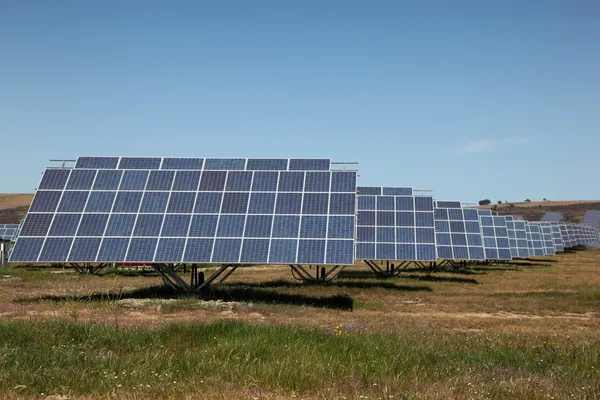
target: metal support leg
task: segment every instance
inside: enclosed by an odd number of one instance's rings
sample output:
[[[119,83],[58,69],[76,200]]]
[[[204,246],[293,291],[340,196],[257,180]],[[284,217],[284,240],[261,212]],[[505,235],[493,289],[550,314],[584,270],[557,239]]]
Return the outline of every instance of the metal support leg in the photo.
[[[305,282],[320,283],[325,283],[330,282],[337,277],[342,270],[343,270],[344,266],[339,265],[332,267],[328,272],[325,267],[317,265],[315,266],[316,270],[314,276],[309,272],[301,265],[297,264],[290,264],[291,271],[294,278],[301,281]]]

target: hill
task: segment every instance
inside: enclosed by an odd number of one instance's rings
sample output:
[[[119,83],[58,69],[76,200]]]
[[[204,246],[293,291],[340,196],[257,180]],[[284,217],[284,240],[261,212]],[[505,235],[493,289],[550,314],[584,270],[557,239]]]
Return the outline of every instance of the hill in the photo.
[[[0,194],[0,224],[18,224],[25,215],[33,198],[33,194]]]
[[[520,215],[525,219],[531,221],[539,221],[546,212],[561,212],[566,220],[564,221],[580,223],[586,211],[591,210],[600,210],[600,200],[571,200],[569,201],[560,201],[526,202],[499,204],[495,204],[496,208],[499,215]],[[487,206],[479,206],[480,209],[490,209],[495,205]]]

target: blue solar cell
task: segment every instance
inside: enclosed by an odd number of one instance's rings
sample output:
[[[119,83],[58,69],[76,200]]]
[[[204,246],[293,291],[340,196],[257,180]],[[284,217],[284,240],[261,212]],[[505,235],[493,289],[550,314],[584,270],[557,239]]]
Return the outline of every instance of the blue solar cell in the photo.
[[[248,159],[246,165],[246,170],[268,170],[272,171],[279,170],[287,170],[288,166],[288,159]]]
[[[415,245],[413,244],[397,244],[396,247],[397,254],[396,257],[397,260],[410,261],[417,260],[416,256],[416,252]]]
[[[201,170],[203,167],[204,158],[164,158],[161,167],[164,170],[168,169],[177,170]]]
[[[243,244],[240,261],[243,263],[263,263],[268,261],[269,249],[269,239],[244,239]]]
[[[415,243],[415,232],[414,228],[405,228],[399,227],[401,228],[396,228],[396,241],[402,243]]]
[[[230,192],[224,194],[223,200],[221,208],[221,213],[228,214],[239,214],[246,213],[248,205],[249,193],[245,192]]]
[[[458,246],[454,246],[454,259],[461,260],[465,260],[469,259],[469,255],[468,248],[466,247]]]
[[[208,158],[205,160],[204,169],[207,170],[244,170],[246,163],[246,159],[238,158]]]
[[[192,221],[189,232],[188,236],[193,237],[215,237],[216,229],[218,221],[218,215],[194,215]]]
[[[467,242],[469,246],[482,246],[482,238],[480,234],[468,234],[467,237]]]
[[[416,228],[416,242],[419,243],[435,243],[435,232],[434,228]]]
[[[499,255],[498,254],[498,249],[496,248],[487,248],[487,247],[483,250],[485,250],[485,254],[486,258],[487,259],[491,260],[498,259]]]
[[[48,234],[50,236],[74,236],[77,231],[82,214],[56,214],[55,216]]]
[[[438,208],[434,209],[434,219],[437,220],[448,220],[449,218],[447,209],[443,209]]]
[[[161,232],[161,236],[165,237],[186,237],[190,226],[191,215],[175,214],[170,215],[166,215],[163,224]]]
[[[441,259],[454,259],[453,253],[452,251],[452,247],[448,246],[442,246],[438,245],[437,247],[438,257]]]
[[[362,227],[362,226],[357,228],[357,238],[359,242],[374,242],[375,240],[375,227]]]
[[[496,236],[501,236],[506,237],[508,236],[508,232],[506,228],[502,227],[496,227],[495,230]]]
[[[433,213],[427,212],[416,212],[415,214],[415,218],[416,226],[423,227],[432,227],[434,226],[434,222]]]
[[[221,215],[218,225],[217,236],[220,237],[242,237],[243,235],[245,221],[246,215]]]
[[[298,247],[298,255],[297,262],[300,264],[323,264],[325,260],[325,240],[300,240]]]
[[[377,243],[376,246],[376,259],[381,260],[397,260],[395,251],[396,245],[392,244],[382,243]]]
[[[454,233],[457,232],[455,233],[461,232],[459,233],[465,232],[465,226],[464,222],[460,221],[450,221],[450,231]]]
[[[338,214],[351,215],[355,214],[356,206],[356,196],[353,194],[346,194],[332,193],[330,196],[330,214]]]
[[[435,244],[417,244],[417,257],[419,260],[430,261],[436,261],[437,257],[436,256],[436,248]]]
[[[123,174],[123,170],[99,170],[96,176],[93,187],[94,190],[114,190],[118,189]]]
[[[358,199],[358,210],[376,210],[376,196],[359,196]]]
[[[413,192],[412,188],[406,187],[383,187],[382,190],[382,195],[401,196],[412,196]]]
[[[304,190],[307,192],[329,192],[331,176],[330,172],[307,172],[305,179],[305,186]]]
[[[302,195],[301,193],[279,193],[276,200],[276,205],[275,214],[300,214],[301,211]]]
[[[113,212],[138,212],[140,205],[142,197],[142,192],[118,192],[116,198],[115,203],[113,207]]]
[[[58,191],[38,191],[35,196],[29,209],[29,212],[54,212],[56,209],[61,197],[62,192]]]
[[[53,214],[35,214],[29,213],[26,218],[21,231],[20,236],[45,236],[49,228],[53,218]]]
[[[159,262],[167,262],[176,263],[180,262],[183,258],[184,249],[186,244],[186,238],[161,238],[158,244],[154,261]]]
[[[302,207],[302,214],[327,214],[329,206],[329,194],[325,193],[305,193],[303,202]]]
[[[464,217],[466,221],[474,221],[478,222],[479,221],[478,214],[477,210],[471,209],[463,209],[463,211]]]
[[[167,210],[167,213],[192,213],[193,211],[196,198],[196,192],[173,192],[172,191]]]
[[[491,217],[485,217],[485,216],[480,218],[480,222],[481,226],[492,226],[493,228],[493,218]]]
[[[289,171],[298,170],[329,170],[331,161],[328,159],[290,159],[289,164]]]
[[[378,227],[376,231],[377,232],[376,241],[379,242],[395,242],[395,228],[391,227]]]
[[[223,171],[204,171],[201,178],[199,188],[200,191],[223,191],[227,175],[227,172]]]
[[[123,174],[119,189],[122,190],[144,190],[148,179],[149,171],[124,171]]]
[[[199,184],[201,173],[201,171],[177,171],[175,177],[173,184],[172,190],[183,191],[197,191]]]
[[[88,196],[90,192],[86,191],[67,191],[63,193],[58,210],[60,212],[81,212],[84,210]]]
[[[494,228],[492,227],[482,227],[481,229],[484,236],[493,237],[495,234]]]
[[[61,262],[66,261],[69,252],[74,238],[47,238],[45,242],[39,257],[38,261],[53,262]]]
[[[413,197],[396,197],[396,210],[401,211],[413,211],[414,209],[414,204]]]
[[[169,170],[153,170],[155,171],[150,171],[150,175],[146,186],[146,190],[153,191],[167,191],[171,190],[174,181],[175,171]]]
[[[102,236],[106,227],[109,218],[109,214],[84,214],[81,220],[77,234],[77,236]]]
[[[465,221],[465,229],[467,233],[480,233],[480,226],[478,222],[471,221],[467,221],[466,223]]]
[[[437,201],[437,208],[457,209],[460,209],[461,207],[461,203],[456,201]]]
[[[356,250],[356,258],[359,259],[371,260],[375,259],[375,244],[373,243],[358,243]]]
[[[45,171],[39,186],[38,189],[59,190],[63,190],[65,186],[69,176],[71,170],[67,169],[50,169],[50,168]]]
[[[99,169],[116,169],[119,161],[119,157],[78,157],[74,168],[79,168],[86,169],[84,168]]]
[[[248,211],[249,214],[273,214],[275,202],[276,193],[251,193],[249,206]]]
[[[134,231],[132,236],[159,236],[161,229],[164,215],[158,214],[139,214],[136,222]],[[144,260],[148,262],[148,259]]]
[[[85,209],[86,212],[110,212],[113,206],[114,201],[116,196],[116,192],[106,191],[92,191],[87,202]]]
[[[274,192],[277,190],[279,174],[278,172],[255,172],[252,184],[252,191],[259,191]]]
[[[331,181],[331,192],[337,192],[352,193],[355,197],[356,187],[356,172],[339,172],[332,172]]]
[[[507,238],[499,237],[496,238],[497,242],[498,248],[509,248],[509,243]]]
[[[154,158],[132,157],[122,157],[119,164],[119,169],[159,169],[161,162],[161,158]]]
[[[328,238],[345,239],[354,239],[354,230],[355,218],[352,216],[330,216],[328,223]]]
[[[11,253],[10,258],[10,262],[33,262],[37,261],[38,256],[44,243],[44,238],[27,238],[19,237]]]
[[[272,228],[273,220],[273,216],[269,215],[249,215],[247,217],[245,229],[244,233],[244,237],[257,238],[266,238],[270,237]]]
[[[126,260],[129,262],[146,262],[154,259],[154,256],[158,241],[158,238],[132,238],[129,247],[127,254]]]
[[[280,216],[278,215],[274,217],[273,227],[273,231],[272,236],[279,238],[296,238],[299,236],[299,232],[300,216]]]
[[[249,171],[232,171],[228,173],[225,191],[249,191],[251,188],[253,174]]]
[[[298,244],[298,240],[278,239],[272,239],[271,242],[269,256],[269,263],[295,263]]]
[[[212,258],[211,262],[230,262],[235,263],[239,262],[241,245],[242,239],[216,239],[215,241]]]
[[[362,187],[357,187],[357,193],[361,196],[367,195],[374,196],[382,195],[382,188],[380,187],[366,187],[360,186]]]
[[[484,260],[485,256],[484,251],[482,247],[469,247],[469,253],[470,259],[475,260]]]
[[[377,226],[393,226],[395,225],[394,216],[394,212],[384,211],[377,211]],[[404,226],[400,223],[396,224],[399,226]],[[412,212],[410,215],[412,216]]]
[[[396,226],[403,227],[413,227],[415,226],[415,222],[414,213],[412,212],[397,212],[396,215]],[[380,224],[378,223],[378,225],[382,225]]]
[[[450,232],[450,225],[449,221],[443,221],[435,220],[435,227],[436,231],[441,232]]]
[[[281,192],[302,192],[304,185],[304,172],[281,172],[279,177],[278,190]]]
[[[453,246],[466,246],[467,244],[467,242],[466,235],[462,234],[458,234],[452,233],[451,236]]]
[[[357,220],[357,224],[361,226],[372,226],[376,225],[376,212],[372,211],[364,211],[359,213]]]
[[[302,216],[301,222],[300,237],[303,238],[326,238],[327,230],[327,216]]]
[[[130,239],[128,238],[104,238],[101,245],[97,258],[97,262],[120,262],[125,261],[125,258],[127,251]]]
[[[492,237],[484,237],[483,239],[485,248],[497,248],[496,239]]]
[[[73,170],[71,173],[68,181],[66,187],[67,190],[91,190],[97,170]]]
[[[191,239],[191,238],[187,240],[187,244],[185,250],[183,261],[186,262],[210,262],[214,239]]]
[[[136,219],[136,214],[111,214],[104,236],[131,236]],[[124,260],[124,253],[122,258]]]
[[[325,259],[326,264],[353,264],[354,262],[353,251],[354,253],[354,242],[351,240],[332,240],[327,242],[326,261]]]
[[[434,209],[433,202],[433,198],[431,197],[421,197],[417,196],[416,198],[415,196],[415,210],[418,211],[433,211]]]
[[[101,238],[75,238],[71,251],[69,255],[68,260],[74,262],[95,260],[101,243]]]
[[[452,244],[451,239],[451,235],[447,233],[436,233],[436,243],[439,245],[447,246],[451,246]]]
[[[379,196],[381,197],[377,197],[377,210],[391,210],[391,211],[395,210],[395,198],[390,196],[391,197],[385,197]]]
[[[494,225],[497,226],[506,226],[506,221],[504,217],[502,216],[495,216],[497,217],[493,217]]]
[[[449,220],[454,221],[464,221],[464,217],[463,214],[462,209],[448,209],[448,216]]]
[[[196,204],[194,210],[195,213],[219,213],[221,206],[222,199],[223,193],[218,193],[211,192],[209,193],[197,193]]]

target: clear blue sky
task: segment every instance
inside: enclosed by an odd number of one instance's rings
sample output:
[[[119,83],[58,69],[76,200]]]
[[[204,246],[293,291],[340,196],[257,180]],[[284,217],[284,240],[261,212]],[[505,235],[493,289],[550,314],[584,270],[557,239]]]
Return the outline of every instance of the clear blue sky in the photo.
[[[0,176],[0,192],[33,192],[50,158],[73,158],[82,155],[298,157],[330,157],[337,161],[359,161],[360,185],[410,186],[433,189],[438,198],[474,202],[482,198],[515,201],[526,199],[600,199],[600,3],[596,0],[394,1],[140,1],[0,1],[0,129],[3,172]]]

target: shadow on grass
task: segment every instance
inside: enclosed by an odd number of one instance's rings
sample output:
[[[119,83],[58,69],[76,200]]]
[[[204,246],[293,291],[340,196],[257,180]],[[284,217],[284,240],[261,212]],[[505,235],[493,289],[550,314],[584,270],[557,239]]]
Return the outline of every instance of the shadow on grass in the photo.
[[[282,280],[276,280],[258,283],[231,283],[224,286],[235,287],[243,287],[260,289],[265,288],[299,288],[319,286],[332,286],[345,288],[366,289],[381,289],[401,291],[433,291],[429,286],[414,286],[400,285],[389,282],[382,282],[376,279],[372,275],[368,277],[372,281],[360,281],[346,280],[356,278],[350,275],[341,277],[341,273],[338,278],[332,282],[326,283],[325,285],[321,283],[316,284],[293,282]]]
[[[443,272],[447,271],[440,269],[431,272],[420,269],[407,269],[402,271],[399,275],[387,278],[396,278],[436,282],[449,282],[460,283],[479,284],[477,280],[471,278],[449,277],[431,275],[432,273]],[[416,291],[420,290],[429,291],[433,290],[427,286],[408,286],[385,282],[381,282],[376,285],[381,287],[399,290]],[[376,275],[374,273],[367,271],[344,271],[340,274],[340,278],[359,279],[375,279]],[[422,275],[412,274],[408,272],[428,272],[427,275]],[[468,275],[477,273],[463,271]],[[386,279],[384,276],[378,279]],[[334,284],[339,284],[336,280]]]
[[[114,301],[126,299],[174,299],[188,297],[196,297],[208,300],[214,300],[294,305],[349,310],[353,310],[353,298],[347,295],[338,295],[317,297],[299,294],[292,294],[280,293],[276,291],[239,285],[229,286],[213,287],[205,291],[196,293],[189,293],[177,292],[166,286],[159,285],[143,288],[121,293],[97,293],[79,296],[71,296],[47,295],[31,298],[24,298],[16,299],[14,303],[57,302],[80,302],[84,303]]]
[[[423,275],[401,274],[399,277],[403,279],[417,280],[421,281],[434,282],[461,283],[472,284],[479,284],[478,280],[471,278],[448,277],[442,276],[437,276],[429,274]]]

